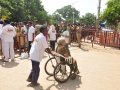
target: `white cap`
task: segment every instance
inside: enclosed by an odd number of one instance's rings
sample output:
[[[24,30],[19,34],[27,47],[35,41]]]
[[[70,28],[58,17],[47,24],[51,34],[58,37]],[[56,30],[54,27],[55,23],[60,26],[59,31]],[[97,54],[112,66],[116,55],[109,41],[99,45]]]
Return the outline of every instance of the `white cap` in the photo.
[[[60,45],[65,45],[66,44],[65,39],[64,37],[61,37],[57,39],[57,44]]]

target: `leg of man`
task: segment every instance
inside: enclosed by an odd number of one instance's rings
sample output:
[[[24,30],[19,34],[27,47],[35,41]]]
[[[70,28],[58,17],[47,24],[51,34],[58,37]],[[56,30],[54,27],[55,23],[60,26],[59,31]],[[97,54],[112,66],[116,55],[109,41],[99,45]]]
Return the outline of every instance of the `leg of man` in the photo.
[[[53,41],[53,47],[54,49],[53,50],[55,51],[55,42],[57,41]]]
[[[32,41],[28,41],[28,54],[29,52],[31,47]]]
[[[33,69],[33,63],[32,65],[32,69],[28,77],[27,81],[30,82],[32,81]],[[32,64],[32,61],[31,62]]]
[[[53,49],[52,46],[52,41],[50,39],[50,48]]]
[[[51,41],[51,47],[54,52],[55,49],[55,41]]]
[[[32,69],[28,77],[27,81],[30,82],[32,81],[32,76],[33,72]]]
[[[39,65],[41,63],[34,61],[32,61],[32,79],[31,83],[36,84],[37,84],[37,82],[39,75],[40,70]]]
[[[4,47],[3,48],[5,57],[5,61],[9,61],[9,42],[4,42]]]
[[[81,48],[81,37],[80,33],[76,33],[76,35],[78,43],[78,47]]]
[[[3,45],[4,47],[3,42],[3,41],[4,40],[0,39],[0,54],[2,58],[3,61],[5,56],[4,55]]]
[[[4,43],[2,39],[1,43],[2,41],[2,51],[4,57]]]
[[[15,56],[14,51],[14,42],[10,42],[10,54],[11,60],[14,60],[14,54]]]

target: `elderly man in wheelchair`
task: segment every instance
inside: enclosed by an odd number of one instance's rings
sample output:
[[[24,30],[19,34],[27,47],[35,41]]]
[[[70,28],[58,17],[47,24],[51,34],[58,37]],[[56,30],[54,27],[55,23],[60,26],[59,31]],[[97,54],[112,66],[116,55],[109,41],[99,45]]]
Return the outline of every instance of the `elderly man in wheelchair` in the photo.
[[[66,47],[66,43],[64,38],[63,37],[59,37],[61,38],[58,38],[57,43],[56,52],[60,54],[61,55],[60,60],[61,63],[63,61],[64,63],[64,61],[69,63],[71,65],[72,69],[72,75],[75,76],[75,77],[71,77],[71,79],[74,79],[75,78],[77,74],[79,74],[79,72],[76,60],[72,57],[71,56],[70,52],[68,47]],[[63,67],[62,67],[64,71],[65,69],[63,64]]]

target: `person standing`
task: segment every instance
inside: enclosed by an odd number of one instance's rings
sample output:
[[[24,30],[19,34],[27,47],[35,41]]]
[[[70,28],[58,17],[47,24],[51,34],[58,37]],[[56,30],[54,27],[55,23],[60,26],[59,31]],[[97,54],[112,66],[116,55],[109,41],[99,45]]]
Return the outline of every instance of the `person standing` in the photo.
[[[49,48],[48,47],[48,46],[45,35],[46,35],[47,31],[47,26],[43,25],[40,27],[40,34],[37,35],[34,40],[32,46],[30,50],[30,57],[32,64],[32,68],[31,72],[28,77],[27,81],[30,82],[31,82],[28,86],[34,87],[35,86],[40,85],[37,83],[39,76],[40,69],[39,65],[44,55],[44,53],[45,51],[51,54],[52,54]]]
[[[55,46],[56,38],[56,33],[55,26],[53,25],[51,25],[49,31],[48,31],[50,42],[50,46],[53,52],[55,50]]]
[[[32,22],[29,22],[28,37],[28,53],[29,53],[31,46],[31,45],[33,41],[35,32],[35,28],[33,26]]]
[[[11,25],[10,26],[10,21],[8,20],[6,20],[4,21],[5,25],[3,28],[3,29],[0,34],[1,38],[2,38],[2,42],[4,46],[3,48],[5,59],[4,61],[7,62],[9,61],[9,58],[11,58],[11,61],[14,61],[14,38],[16,34],[15,28]]]
[[[69,26],[66,26],[66,27],[62,35],[65,39],[67,45],[68,43],[69,45],[70,34],[69,30]]]
[[[28,32],[27,26],[27,22],[23,22],[23,25],[22,30],[24,35],[26,35]]]
[[[76,28],[76,38],[77,36],[78,47],[81,48],[81,34],[82,28],[79,23]]]
[[[68,26],[67,25],[62,35],[64,38],[66,43],[65,46],[68,51],[69,55],[72,55],[70,53],[69,46],[70,38],[70,34]]]

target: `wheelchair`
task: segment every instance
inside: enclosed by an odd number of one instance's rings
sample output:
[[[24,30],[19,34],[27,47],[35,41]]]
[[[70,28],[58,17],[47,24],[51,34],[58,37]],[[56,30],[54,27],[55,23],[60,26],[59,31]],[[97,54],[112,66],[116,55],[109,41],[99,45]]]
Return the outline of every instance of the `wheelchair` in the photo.
[[[76,65],[77,65],[77,64],[73,57],[69,57],[67,58],[59,54],[54,52],[54,56],[51,58],[49,58],[45,64],[45,71],[48,75],[53,76],[54,76],[54,78],[57,82],[62,83],[63,83],[69,80],[69,78],[74,79],[75,79],[77,74],[79,74],[79,71]]]

